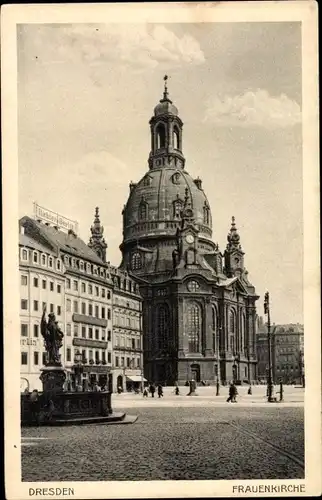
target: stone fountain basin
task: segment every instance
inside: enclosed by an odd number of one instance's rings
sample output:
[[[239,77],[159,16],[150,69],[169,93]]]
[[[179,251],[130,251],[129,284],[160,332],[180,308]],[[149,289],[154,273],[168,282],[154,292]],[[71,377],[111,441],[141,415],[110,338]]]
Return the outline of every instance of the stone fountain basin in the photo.
[[[44,425],[76,425],[96,423],[132,423],[136,421],[136,417],[126,417],[125,413],[113,413],[111,402],[111,392],[61,392],[52,393],[44,392],[39,394],[39,402],[36,409],[36,415],[30,400],[30,395],[21,394],[21,426]],[[51,400],[52,404],[48,404]]]

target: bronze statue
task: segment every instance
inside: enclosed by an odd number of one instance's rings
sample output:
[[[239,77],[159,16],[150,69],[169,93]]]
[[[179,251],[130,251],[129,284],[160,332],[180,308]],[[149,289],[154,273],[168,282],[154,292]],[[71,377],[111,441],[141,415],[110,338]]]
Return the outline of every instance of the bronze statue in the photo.
[[[63,340],[64,335],[60,328],[59,329],[58,323],[55,318],[55,314],[51,312],[48,316],[48,323],[45,318],[46,312],[46,305],[43,310],[43,313],[41,321],[41,333],[44,339],[45,348],[48,354],[48,361],[47,365],[52,366],[61,366],[59,351],[63,344],[62,340]]]

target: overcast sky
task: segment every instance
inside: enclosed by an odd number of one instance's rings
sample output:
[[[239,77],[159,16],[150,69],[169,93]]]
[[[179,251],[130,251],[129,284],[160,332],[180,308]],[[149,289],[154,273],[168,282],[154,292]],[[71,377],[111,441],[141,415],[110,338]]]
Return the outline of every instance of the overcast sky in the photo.
[[[108,246],[108,258],[115,266],[120,263],[119,245],[122,237],[122,208],[128,197],[130,180],[137,181],[146,173],[150,143],[149,120],[162,93],[164,73],[169,75],[169,92],[184,123],[183,147],[188,172],[194,177],[200,176],[212,209],[213,238],[224,251],[232,214],[236,217],[249,275],[259,294],[258,313],[263,314],[263,295],[267,288],[271,292],[272,320],[277,323],[302,322],[302,276],[303,272],[301,94],[301,32],[299,23],[270,23],[171,24],[129,25],[110,24],[22,25],[18,30],[19,215],[32,215],[33,201],[79,222],[80,236],[87,242],[95,207],[99,206]]]

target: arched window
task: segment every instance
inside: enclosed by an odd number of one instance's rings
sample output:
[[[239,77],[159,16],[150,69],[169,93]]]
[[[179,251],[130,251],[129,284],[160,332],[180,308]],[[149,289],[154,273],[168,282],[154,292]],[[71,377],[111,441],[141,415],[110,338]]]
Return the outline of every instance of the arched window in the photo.
[[[159,124],[157,127],[156,131],[157,145],[157,149],[164,148],[165,146],[165,140],[166,136],[165,131],[165,127],[163,124]]]
[[[139,218],[140,220],[144,220],[147,219],[148,213],[148,206],[146,202],[141,202],[139,206]]]
[[[213,339],[213,349],[215,353],[217,350],[217,342],[218,344],[217,335],[217,312],[215,307],[212,307],[212,321]]]
[[[200,351],[201,326],[201,312],[200,307],[197,303],[193,303],[189,305],[187,312],[187,332],[188,336],[189,352],[196,353]]]
[[[173,217],[175,218],[179,218],[182,208],[183,204],[181,200],[179,199],[178,199],[173,202]]]
[[[203,220],[204,224],[209,225],[210,219],[210,214],[209,207],[206,205],[204,205],[203,210]]]
[[[231,352],[234,352],[235,350],[235,342],[236,322],[236,318],[235,311],[233,310],[231,310],[229,316],[229,348]]]
[[[243,352],[244,352],[246,347],[245,343],[246,327],[246,317],[244,313],[242,314],[241,323],[241,340],[240,351]]]
[[[140,253],[138,252],[136,252],[132,254],[131,265],[131,267],[133,271],[138,270],[142,268],[142,258]]]
[[[167,304],[163,304],[158,307],[157,320],[158,344],[158,348],[165,351],[168,347],[169,342],[170,320],[169,309]]]
[[[176,149],[180,149],[180,138],[179,131],[176,126],[174,129],[173,136],[173,147]]]
[[[146,186],[150,186],[152,180],[150,176],[148,174],[145,178],[144,176],[143,185]]]
[[[229,327],[230,333],[235,333],[236,327],[236,322],[235,313],[232,309],[230,312],[229,323],[230,326]]]

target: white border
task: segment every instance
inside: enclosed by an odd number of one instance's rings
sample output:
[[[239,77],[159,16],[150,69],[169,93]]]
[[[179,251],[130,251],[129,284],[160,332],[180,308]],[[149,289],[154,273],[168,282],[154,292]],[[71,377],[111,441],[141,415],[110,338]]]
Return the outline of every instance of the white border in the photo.
[[[117,4],[13,5],[2,6],[1,30],[2,54],[2,86],[3,176],[3,223],[4,245],[3,251],[4,287],[4,320],[5,326],[4,349],[5,397],[5,463],[6,495],[9,500],[27,500],[29,487],[65,487],[74,488],[76,494],[72,498],[92,499],[97,498],[131,498],[220,496],[231,497],[240,495],[231,491],[234,484],[257,485],[262,484],[303,484],[303,481],[187,481],[46,483],[22,483],[20,463],[20,431],[19,390],[20,384],[19,361],[19,326],[18,233],[17,229],[18,213],[17,101],[16,44],[16,24],[25,23],[102,22],[105,17],[110,22],[136,23],[151,22],[173,23],[220,22],[302,21],[303,89],[303,149],[304,241],[304,303],[306,382],[305,427],[306,473],[305,481],[306,489],[302,495],[318,495],[321,491],[321,428],[320,424],[321,364],[319,228],[319,166],[318,135],[318,67],[317,22],[317,3],[309,1],[279,2],[200,3],[156,4]],[[291,496],[280,492],[277,496]],[[243,496],[264,496],[253,494]]]

